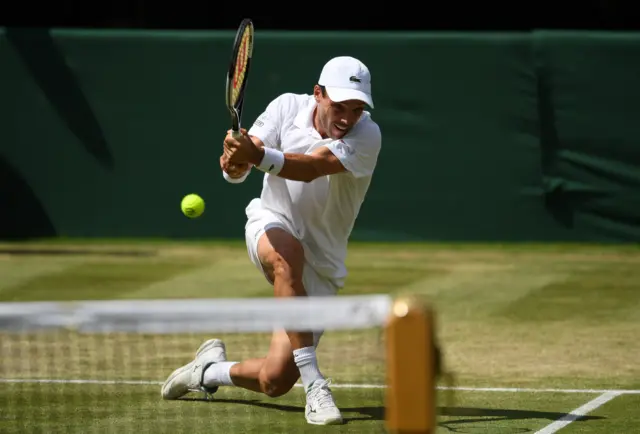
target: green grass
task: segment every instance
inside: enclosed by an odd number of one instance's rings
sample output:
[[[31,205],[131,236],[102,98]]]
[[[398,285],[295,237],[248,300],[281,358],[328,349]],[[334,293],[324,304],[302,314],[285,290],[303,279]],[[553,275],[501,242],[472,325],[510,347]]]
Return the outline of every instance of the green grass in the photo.
[[[550,244],[425,244],[355,243],[350,250],[348,260],[350,274],[342,294],[414,293],[426,296],[436,306],[439,338],[443,345],[446,364],[454,373],[459,386],[579,389],[640,389],[640,290],[640,250],[638,246]],[[159,399],[159,385],[170,371],[188,361],[205,335],[160,336],[120,334],[96,336],[63,331],[54,334],[34,333],[27,336],[1,335],[0,378],[22,379],[146,380],[155,384],[135,385],[0,383],[0,432],[124,432],[135,427],[144,432],[212,432],[240,432],[383,432],[383,389],[334,389],[348,422],[345,426],[322,428],[306,426],[302,412],[304,401],[299,387],[284,397],[271,399],[233,388],[219,391],[216,402],[165,402]],[[269,296],[272,290],[248,259],[244,245],[238,242],[195,242],[120,240],[113,242],[106,240],[54,241],[0,244],[0,301],[248,297]],[[451,409],[440,401],[438,433],[456,432],[533,433],[599,395],[593,394],[486,392],[457,392]],[[381,335],[367,331],[350,333],[327,332],[319,349],[321,366],[336,383],[384,383]],[[561,431],[565,433],[640,432],[640,395],[621,395]],[[269,348],[267,335],[223,335],[232,359],[260,356]]]

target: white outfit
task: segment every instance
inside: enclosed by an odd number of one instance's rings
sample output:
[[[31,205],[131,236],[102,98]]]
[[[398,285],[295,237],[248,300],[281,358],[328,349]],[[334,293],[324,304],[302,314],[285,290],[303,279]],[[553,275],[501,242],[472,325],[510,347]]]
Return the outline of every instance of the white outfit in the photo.
[[[313,126],[313,116],[316,103],[313,95],[285,93],[273,100],[255,122],[248,134],[260,138],[266,146],[283,152],[307,154],[325,145],[339,158],[348,172],[318,178],[311,182],[292,181],[265,173],[261,197],[251,201],[247,208],[246,238],[249,255],[253,263],[262,270],[257,254],[257,243],[260,236],[270,227],[281,227],[299,239],[304,249],[306,262],[303,278],[307,295],[333,295],[343,286],[347,271],[345,265],[348,239],[370,184],[381,146],[381,137],[379,127],[371,118],[369,112],[365,111],[349,133],[340,140],[322,139]]]
[[[347,243],[369,186],[381,146],[380,130],[368,112],[364,112],[348,134],[339,140],[323,139],[313,127],[313,119],[316,103],[314,96],[285,93],[273,100],[247,133],[260,138],[268,150],[257,168],[264,173],[263,189],[260,198],[253,199],[246,208],[247,220],[245,231],[248,253],[253,263],[264,273],[257,252],[258,242],[263,233],[273,227],[282,228],[300,240],[304,249],[305,261],[303,273],[303,284],[309,296],[332,296],[343,286],[347,271],[345,265]],[[233,385],[230,369],[235,363],[226,360],[226,348],[223,342],[212,338],[201,345],[193,361],[175,370],[164,383],[161,394],[164,399],[177,399],[190,392],[200,390],[213,394],[220,385]],[[294,360],[300,372],[306,395],[305,418],[309,424],[323,425],[343,423],[342,415],[335,403],[329,384],[318,369],[315,348],[305,347],[293,350]],[[332,100],[338,102],[353,99],[364,101],[372,107],[370,74],[365,65],[351,57],[337,57],[327,62],[321,74],[319,82]],[[327,147],[342,163],[348,172],[318,178],[310,182],[292,181],[276,176],[283,166],[285,153],[308,154],[323,146]],[[227,182],[238,183],[245,180],[249,172],[236,180],[223,173]],[[318,345],[323,330],[315,330],[314,335],[314,347]]]

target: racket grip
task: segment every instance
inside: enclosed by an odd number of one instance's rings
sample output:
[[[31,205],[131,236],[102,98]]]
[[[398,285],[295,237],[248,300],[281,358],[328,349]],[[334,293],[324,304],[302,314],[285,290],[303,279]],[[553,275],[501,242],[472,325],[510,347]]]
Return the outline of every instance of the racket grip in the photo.
[[[237,139],[243,136],[242,135],[240,132],[240,131],[232,131],[232,137],[235,139]]]

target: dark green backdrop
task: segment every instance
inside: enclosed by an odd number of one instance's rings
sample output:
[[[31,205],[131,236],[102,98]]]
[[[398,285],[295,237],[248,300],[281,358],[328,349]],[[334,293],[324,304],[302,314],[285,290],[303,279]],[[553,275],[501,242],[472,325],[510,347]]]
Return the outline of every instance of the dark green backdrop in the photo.
[[[371,67],[376,108],[372,114],[383,132],[383,147],[376,176],[354,232],[354,239],[395,240],[537,240],[640,241],[640,34],[538,32],[515,34],[471,34],[291,33],[258,31],[245,111],[247,127],[269,101],[282,92],[310,92],[324,63],[333,56],[351,54]],[[0,239],[55,235],[79,237],[243,237],[245,203],[260,193],[261,177],[256,173],[243,185],[228,185],[220,175],[218,160],[229,121],[224,104],[224,80],[233,33],[227,32],[182,32],[31,30],[0,29]],[[205,216],[194,221],[183,217],[178,206],[183,194],[199,192],[208,201]]]

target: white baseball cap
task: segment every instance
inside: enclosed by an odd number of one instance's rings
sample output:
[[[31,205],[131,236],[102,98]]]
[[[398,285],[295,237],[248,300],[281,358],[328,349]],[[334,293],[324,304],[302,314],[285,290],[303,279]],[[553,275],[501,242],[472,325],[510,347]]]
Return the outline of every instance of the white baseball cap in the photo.
[[[324,66],[319,79],[318,84],[324,86],[330,99],[334,101],[339,102],[350,100],[359,100],[364,102],[373,108],[374,107],[371,93],[371,76],[368,68],[360,60],[347,56],[340,56],[329,60]]]

